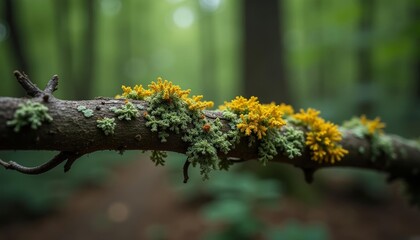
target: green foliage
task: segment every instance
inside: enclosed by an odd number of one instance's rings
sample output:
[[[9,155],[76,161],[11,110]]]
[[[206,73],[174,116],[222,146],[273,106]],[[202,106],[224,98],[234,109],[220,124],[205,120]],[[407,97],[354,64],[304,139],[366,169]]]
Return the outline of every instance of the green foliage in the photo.
[[[43,122],[50,122],[54,119],[48,114],[48,108],[42,104],[37,102],[28,101],[25,103],[20,103],[17,109],[14,114],[14,118],[6,123],[8,127],[9,126],[14,127],[14,132],[19,132],[22,127],[29,125],[32,129],[36,130],[41,126]]]
[[[104,133],[106,135],[114,134],[114,130],[116,125],[115,120],[115,118],[108,118],[106,117],[102,119],[99,119],[95,122],[97,122],[97,127],[101,129]]]
[[[301,155],[305,145],[304,132],[296,128],[289,126],[284,126],[281,131],[274,129],[269,129],[266,136],[261,139],[258,150],[259,160],[264,165],[275,156],[278,155],[278,149],[284,155],[291,159],[292,159]]]
[[[210,195],[214,200],[206,205],[202,209],[202,213],[205,219],[212,222],[221,222],[226,224],[225,227],[209,234],[206,239],[249,239],[258,234],[261,234],[267,226],[255,215],[254,210],[269,207],[280,199],[281,194],[280,187],[276,181],[270,180],[260,180],[253,175],[248,173],[239,173],[231,172],[228,174],[224,174],[212,179],[201,186],[205,193]]]
[[[295,221],[290,221],[290,220],[279,228],[269,229],[266,233],[266,239],[269,240],[288,239],[311,240],[323,240],[330,239],[327,228],[322,224],[303,225]]]
[[[83,113],[83,115],[87,118],[89,118],[93,116],[94,114],[93,115],[93,111],[92,109],[88,109],[87,107],[83,105],[79,105],[77,108],[78,111]]]
[[[125,120],[129,121],[139,116],[139,114],[137,108],[131,102],[127,102],[127,103],[123,105],[122,104],[120,108],[112,107],[109,109],[112,111],[116,114],[118,119],[121,120]]]

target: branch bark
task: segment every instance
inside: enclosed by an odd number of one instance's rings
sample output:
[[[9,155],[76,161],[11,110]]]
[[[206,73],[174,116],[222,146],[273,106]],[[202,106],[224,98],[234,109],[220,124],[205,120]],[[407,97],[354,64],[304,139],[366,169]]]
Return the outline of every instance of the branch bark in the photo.
[[[48,163],[41,165],[39,171],[34,171],[18,167],[13,163],[0,161],[0,165],[26,173],[35,174],[44,172],[67,160],[65,171],[69,170],[72,163],[81,156],[87,153],[102,150],[159,150],[185,153],[188,146],[182,139],[180,135],[173,133],[167,138],[167,142],[161,142],[156,133],[150,131],[145,125],[146,121],[143,117],[144,111],[140,111],[140,117],[130,121],[124,121],[116,120],[117,124],[113,135],[106,136],[97,126],[96,119],[109,118],[114,117],[114,113],[108,109],[114,107],[119,107],[125,103],[122,99],[100,98],[92,100],[74,101],[58,100],[51,95],[58,83],[58,77],[54,75],[43,92],[29,81],[26,75],[15,72],[16,77],[30,96],[32,101],[41,102],[49,108],[48,112],[54,120],[49,123],[45,123],[38,129],[34,130],[27,127],[22,128],[19,132],[15,132],[12,127],[7,126],[7,121],[11,120],[19,104],[28,101],[28,99],[20,98],[0,97],[0,150],[52,150],[61,152]],[[393,146],[396,151],[394,159],[384,153],[372,161],[371,143],[368,139],[359,137],[350,131],[343,133],[342,146],[350,152],[341,161],[334,164],[328,163],[319,163],[311,160],[307,149],[301,157],[290,159],[280,154],[274,158],[273,162],[287,163],[302,169],[308,182],[312,181],[312,175],[317,169],[331,167],[351,167],[376,170],[389,173],[391,178],[419,179],[420,173],[420,151],[419,147],[398,136],[391,136]],[[248,139],[244,139],[238,144],[225,157],[242,161],[257,159],[258,150],[257,146],[248,147]],[[76,107],[83,106],[94,111],[93,117],[86,118]],[[147,109],[147,102],[133,100],[132,103],[139,106],[143,109]],[[213,111],[205,111],[204,113],[210,120],[219,115]]]

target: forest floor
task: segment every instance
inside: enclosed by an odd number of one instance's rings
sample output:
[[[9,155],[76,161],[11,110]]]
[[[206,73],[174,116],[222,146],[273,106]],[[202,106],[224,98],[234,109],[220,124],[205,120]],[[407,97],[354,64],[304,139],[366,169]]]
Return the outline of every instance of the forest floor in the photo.
[[[169,179],[164,167],[155,167],[151,161],[134,161],[115,170],[109,181],[100,187],[88,187],[77,192],[54,213],[35,220],[11,224],[0,228],[0,239],[10,240],[19,239],[41,240],[56,239],[66,240],[83,239],[99,239],[103,240],[120,239],[198,239],[215,226],[202,218],[200,212],[200,204],[187,204],[175,190]],[[279,203],[279,211],[259,211],[257,216],[272,225],[280,226],[290,219],[296,220],[302,223],[325,223],[332,239],[420,239],[420,210],[410,207],[402,197],[397,194],[393,195],[392,200],[378,206],[355,202],[333,194],[324,197],[322,202],[314,206],[309,206],[292,197],[283,197]]]

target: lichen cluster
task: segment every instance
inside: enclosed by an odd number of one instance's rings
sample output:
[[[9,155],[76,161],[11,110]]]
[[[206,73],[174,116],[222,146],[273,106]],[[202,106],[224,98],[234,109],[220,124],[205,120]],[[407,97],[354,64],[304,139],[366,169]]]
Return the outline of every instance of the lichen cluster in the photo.
[[[293,113],[293,107],[284,104],[278,105],[273,103],[269,104],[261,104],[256,96],[248,99],[240,96],[229,102],[226,102],[219,108],[225,112],[224,114],[230,116],[231,121],[235,119],[236,126],[240,133],[249,138],[249,145],[258,144],[258,158],[264,165],[275,156],[279,154],[278,150],[288,157],[293,158],[301,155],[304,147],[304,134],[301,130],[291,127],[284,127],[287,123],[286,119],[282,116],[287,116]]]
[[[371,160],[374,161],[383,153],[391,159],[395,159],[396,157],[395,150],[393,146],[392,141],[390,137],[384,134],[385,124],[377,117],[374,119],[368,119],[364,114],[360,117],[355,117],[348,121],[343,124],[343,128],[350,130],[357,136],[361,138],[366,138],[371,142],[370,147],[371,156]]]
[[[94,114],[93,115],[93,110],[88,108],[87,107],[83,105],[79,105],[77,108],[77,111],[82,112],[84,116],[84,117],[89,118],[93,116]]]
[[[218,169],[225,168],[227,164],[222,159],[218,157],[218,153],[227,153],[232,147],[237,135],[230,131],[226,132],[222,131],[223,124],[217,119],[213,121],[208,119],[203,112],[204,109],[213,106],[213,102],[207,101],[202,101],[202,95],[189,97],[190,90],[182,90],[179,86],[165,80],[158,78],[157,82],[153,82],[146,88],[138,84],[134,88],[122,86],[123,93],[118,98],[145,100],[148,102],[147,111],[143,116],[146,120],[146,126],[150,128],[152,132],[157,132],[159,137],[162,142],[166,142],[168,137],[171,132],[182,135],[182,139],[189,144],[186,154],[188,159],[194,167],[199,164],[203,178],[208,178],[208,173],[213,169]],[[165,155],[155,150],[152,154],[152,160],[157,164],[163,164]]]
[[[126,103],[119,108],[115,107],[111,107],[110,110],[115,113],[115,114],[119,120],[125,120],[129,121],[139,116],[139,112],[135,106],[131,102],[127,101]]]
[[[97,127],[103,131],[105,135],[110,135],[114,134],[114,130],[116,125],[115,120],[115,118],[108,118],[106,117],[102,119],[99,119],[95,122],[97,122]]]
[[[28,125],[34,130],[38,129],[42,124],[44,122],[50,122],[54,119],[48,114],[48,107],[40,103],[31,101],[26,101],[28,102],[18,104],[18,109],[15,111],[13,119],[6,123],[8,126],[13,127],[15,132],[20,132],[21,128]]]
[[[306,129],[306,145],[310,148],[311,156],[312,160],[316,161],[320,163],[326,162],[327,163],[334,163],[341,160],[344,155],[349,152],[346,150],[339,144],[342,138],[341,132],[339,131],[338,126],[330,122],[326,121],[319,116],[320,112],[314,109],[309,108],[309,109],[305,111],[302,109],[297,113],[293,114],[292,117],[298,125],[300,125]]]
[[[239,130],[247,136],[251,136],[253,133],[258,139],[262,139],[267,133],[267,129],[279,129],[287,123],[285,121],[282,117],[283,113],[279,105],[271,104],[262,104],[259,102],[257,97],[251,97],[249,100],[241,96],[236,98],[230,102],[225,102],[225,104],[220,107],[221,110],[225,110],[230,111],[240,116],[241,122],[237,126]]]
[[[275,156],[281,154],[291,159],[300,156],[306,145],[310,150],[313,161],[333,163],[340,160],[348,152],[339,145],[342,138],[337,126],[320,118],[318,111],[310,109],[306,112],[302,110],[295,114],[294,110],[290,105],[282,104],[261,104],[257,97],[245,98],[239,96],[219,107],[220,112],[216,112],[217,117],[208,118],[203,110],[214,106],[212,101],[202,101],[203,95],[189,97],[190,90],[182,90],[179,86],[159,77],[156,82],[153,82],[145,88],[141,85],[135,85],[134,87],[122,86],[123,93],[115,98],[124,99],[145,100],[148,104],[142,115],[146,120],[146,125],[152,132],[156,132],[162,142],[166,142],[171,133],[180,134],[188,146],[186,153],[188,161],[194,166],[199,164],[203,178],[207,178],[209,172],[213,169],[227,169],[232,162],[222,156],[226,154],[243,138],[248,139],[249,145],[256,145],[258,149],[258,158],[264,165]],[[124,107],[110,109],[121,119],[125,119],[128,113],[133,117],[137,116],[136,107],[129,102]],[[165,154],[155,150],[152,154],[152,160],[158,165],[164,164]],[[226,121],[228,128],[224,127],[222,121]]]

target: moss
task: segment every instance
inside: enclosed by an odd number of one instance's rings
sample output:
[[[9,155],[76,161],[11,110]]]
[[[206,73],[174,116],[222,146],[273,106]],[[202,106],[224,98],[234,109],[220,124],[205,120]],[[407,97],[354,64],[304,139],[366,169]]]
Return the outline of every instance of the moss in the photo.
[[[15,111],[13,119],[6,122],[7,126],[14,127],[14,132],[19,132],[22,127],[29,125],[32,129],[36,130],[41,126],[43,122],[50,122],[54,119],[48,114],[48,108],[42,104],[37,102],[27,101],[26,103],[22,103],[18,105],[18,109]]]
[[[93,116],[94,114],[93,115],[93,110],[91,109],[89,109],[85,106],[81,105],[80,104],[77,108],[78,111],[83,113],[84,117],[89,118]]]
[[[101,129],[104,133],[106,135],[110,135],[114,134],[114,130],[116,125],[115,120],[115,118],[108,118],[106,117],[102,119],[99,119],[95,122],[97,122],[97,127]]]
[[[139,116],[139,112],[135,106],[131,102],[127,102],[127,103],[123,105],[122,104],[120,108],[112,107],[109,109],[114,112],[119,120],[125,120],[129,121]]]

